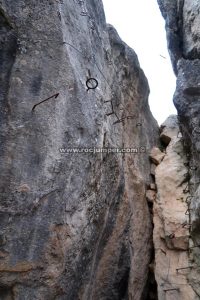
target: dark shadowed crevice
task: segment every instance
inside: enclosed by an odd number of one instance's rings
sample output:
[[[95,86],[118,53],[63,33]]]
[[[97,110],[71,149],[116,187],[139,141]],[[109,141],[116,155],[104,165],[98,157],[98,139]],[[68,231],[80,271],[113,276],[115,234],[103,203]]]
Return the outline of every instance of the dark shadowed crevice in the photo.
[[[148,277],[145,288],[144,289],[142,297],[142,300],[158,300],[158,296],[157,283],[155,277],[155,251],[153,239],[153,236],[151,237],[152,241],[152,247],[151,258],[149,266]],[[153,216],[154,212],[153,211],[153,203],[148,201],[148,206],[151,217],[152,227],[152,235],[154,229]],[[155,176],[154,176],[152,177],[151,177],[153,182],[155,183]],[[163,147],[164,149],[164,144]]]
[[[142,299],[145,300],[158,300],[157,282],[156,282],[154,270],[155,254],[154,250],[153,249],[152,256],[152,260],[149,269],[148,279],[146,287],[144,290],[144,293]]]
[[[125,272],[125,273],[120,282],[119,283],[119,299],[128,299],[128,284],[129,278],[130,268],[128,268]]]
[[[125,244],[123,244],[120,255],[118,265],[118,271],[115,277],[115,282],[113,286],[113,289],[114,287],[116,297],[114,298],[117,300],[128,300],[128,287],[129,283],[130,267],[131,262],[130,259],[130,254],[129,250]]]
[[[0,158],[2,158],[6,150],[6,142],[8,138],[8,132],[5,133],[5,128],[8,123],[8,119],[11,112],[11,106],[9,100],[9,96],[8,96],[10,84],[10,78],[13,65],[15,60],[17,49],[17,37],[13,32],[12,27],[6,17],[1,8],[0,9],[0,101],[1,105],[0,112],[0,120],[1,124],[0,137],[1,142],[0,145]],[[4,191],[4,187],[9,185],[8,180],[5,180],[6,176],[5,175],[9,172],[7,168],[3,169],[5,170],[1,169],[1,174],[5,173],[4,174],[4,179],[1,179],[0,191],[3,195]],[[1,159],[0,162],[1,165]]]
[[[14,296],[13,293],[12,288],[1,286],[0,287],[0,299],[3,300],[14,300]]]

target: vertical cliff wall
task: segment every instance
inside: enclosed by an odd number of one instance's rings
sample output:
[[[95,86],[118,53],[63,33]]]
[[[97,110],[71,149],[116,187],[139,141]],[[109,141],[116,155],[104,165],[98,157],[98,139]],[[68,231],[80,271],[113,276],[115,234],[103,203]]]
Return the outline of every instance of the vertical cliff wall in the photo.
[[[200,232],[199,228],[200,220],[200,202],[199,198],[200,188],[200,144],[199,140],[200,134],[200,107],[199,103],[200,91],[200,36],[199,32],[200,20],[200,5],[199,1],[183,0],[176,1],[162,0],[158,1],[162,13],[166,21],[166,28],[169,51],[171,56],[173,68],[177,76],[177,84],[174,99],[174,103],[178,111],[178,117],[180,129],[183,136],[182,142],[184,147],[184,152],[188,160],[184,163],[187,168],[187,186],[184,190],[187,199],[188,215],[187,227],[189,230],[189,243],[187,251],[189,252],[189,261],[187,266],[183,265],[183,268],[188,267],[185,270],[188,282],[194,291],[196,299],[200,299],[200,284],[199,280],[200,272]],[[179,293],[175,299],[183,299]],[[187,299],[194,299],[192,297]]]
[[[152,258],[152,227],[151,218],[145,195],[147,186],[151,184],[149,156],[150,149],[158,142],[158,127],[150,112],[148,104],[149,86],[134,51],[121,41],[114,28],[106,24],[101,0],[75,1],[59,0],[25,1],[21,0],[15,1],[0,0],[0,99],[1,103],[0,130],[1,141],[0,146],[0,191],[1,195],[0,208],[0,299],[63,300],[132,299],[136,300],[148,298],[148,284],[149,264]],[[111,152],[94,153],[89,153],[89,149],[112,148]],[[115,153],[125,148],[127,153]]]
[[[160,153],[160,158],[162,154],[162,160],[157,159],[158,153],[155,154],[155,150],[152,150],[152,158],[160,163],[156,166],[155,173],[156,184],[157,190],[157,194],[154,200],[154,204],[153,208],[154,214],[154,234],[155,260],[155,277],[157,282],[158,300],[173,299],[180,299],[182,300],[197,299],[195,293],[187,279],[187,275],[191,270],[189,266],[191,262],[189,253],[190,229],[188,224],[190,220],[188,205],[188,199],[187,191],[188,187],[187,158],[183,148],[182,137],[179,131],[177,116],[170,116],[161,127],[161,142],[165,145],[166,149]]]

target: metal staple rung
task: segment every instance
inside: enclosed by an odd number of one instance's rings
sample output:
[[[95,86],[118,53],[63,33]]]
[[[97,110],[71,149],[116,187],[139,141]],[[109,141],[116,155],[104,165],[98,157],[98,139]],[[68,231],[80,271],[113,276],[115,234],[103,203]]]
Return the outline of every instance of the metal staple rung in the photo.
[[[194,210],[189,208],[188,208],[186,212],[185,211],[185,215],[190,215],[190,211]],[[186,223],[186,225],[187,225],[187,224]]]
[[[178,288],[168,288],[170,289],[166,289],[162,290],[165,292],[172,291],[180,291],[180,289]]]
[[[184,270],[191,269],[193,268],[193,266],[189,266],[187,267],[177,268],[176,270],[177,274],[180,270]]]
[[[194,196],[189,196],[186,198],[186,203],[189,204],[191,203],[191,200]],[[191,198],[191,199],[190,199]],[[189,199],[189,200],[188,200]]]
[[[195,245],[197,246],[193,246],[188,248],[189,250],[192,249],[196,248],[200,248],[200,245]]]
[[[88,16],[88,13],[83,11],[79,14],[82,16]]]

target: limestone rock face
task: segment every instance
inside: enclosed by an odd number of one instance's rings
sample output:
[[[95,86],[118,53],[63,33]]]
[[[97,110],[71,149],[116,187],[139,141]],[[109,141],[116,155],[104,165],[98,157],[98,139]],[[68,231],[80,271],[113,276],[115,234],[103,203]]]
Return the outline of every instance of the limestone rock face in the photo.
[[[191,271],[188,277],[189,282],[200,299],[200,285],[199,281],[200,273],[200,215],[200,141],[200,107],[199,103],[200,89],[200,38],[199,34],[200,18],[200,2],[195,0],[178,0],[174,1],[166,0],[158,0],[162,13],[166,21],[166,25],[168,45],[172,60],[173,66],[177,76],[177,85],[174,97],[174,102],[178,112],[180,130],[183,136],[183,140],[184,150],[187,157],[188,185],[187,193],[190,212],[190,240],[191,248],[190,258],[193,262]]]
[[[183,136],[179,130],[177,134],[177,116],[175,115],[171,115],[171,116],[167,118],[167,119],[161,126],[161,132],[162,130],[160,137],[161,141],[163,142],[165,146],[169,146],[168,145],[173,137],[174,137],[176,134],[179,138]]]
[[[173,136],[170,127],[172,126],[167,127],[165,122],[165,131],[168,130],[171,140],[169,145],[166,150],[166,154],[163,160],[156,169],[156,174],[157,196],[154,202],[154,235],[155,257],[155,275],[158,287],[158,300],[171,299],[184,299],[182,300],[196,299],[194,291],[187,282],[187,275],[191,270],[187,268],[190,264],[188,253],[189,245],[189,221],[187,201],[187,193],[184,192],[187,187],[186,177],[187,171],[185,164],[187,160],[183,150],[182,140],[176,137],[179,130],[177,122],[175,128],[173,123]],[[167,120],[167,124],[174,122],[174,116]],[[187,269],[180,269],[185,267]]]
[[[156,165],[160,164],[163,159],[165,155],[159,148],[155,147],[151,150],[150,157],[151,161]]]
[[[134,51],[121,41],[114,28],[106,25],[102,2],[94,0],[83,1],[41,0],[16,1],[0,0],[0,99],[1,103],[0,118],[0,195],[0,299],[62,300],[125,299],[138,300],[148,298],[148,276],[152,253],[152,223],[146,199],[146,187],[151,183],[150,172],[149,151],[158,143],[158,127],[150,112],[148,104],[149,86]],[[87,150],[106,148],[110,148],[110,153],[100,152],[93,153]],[[113,150],[126,148],[128,153],[120,153]],[[78,153],[70,150],[85,149]]]

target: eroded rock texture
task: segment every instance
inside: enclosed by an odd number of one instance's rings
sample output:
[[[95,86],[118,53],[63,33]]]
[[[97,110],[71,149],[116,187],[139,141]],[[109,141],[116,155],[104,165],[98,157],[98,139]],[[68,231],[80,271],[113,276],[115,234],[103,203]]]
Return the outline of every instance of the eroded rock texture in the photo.
[[[164,158],[156,168],[156,177],[157,195],[154,204],[154,235],[155,257],[155,273],[158,289],[158,299],[161,300],[170,299],[168,300],[179,299],[185,300],[194,299],[198,299],[187,280],[187,274],[191,271],[189,267],[191,262],[188,255],[189,243],[189,219],[188,202],[187,189],[187,158],[183,149],[182,138],[178,136],[179,128],[176,116],[172,116],[162,125],[163,131],[160,139],[167,136],[170,138],[170,142],[166,149]]]
[[[174,102],[177,109],[179,117],[180,129],[183,135],[184,150],[188,160],[187,164],[188,178],[188,187],[187,191],[189,212],[190,244],[192,248],[190,252],[191,268],[188,278],[189,283],[194,290],[198,299],[200,298],[200,226],[200,175],[200,107],[199,103],[200,97],[200,34],[199,30],[200,22],[200,2],[195,0],[169,1],[171,0],[158,0],[163,15],[166,21],[166,27],[169,50],[171,55],[173,66],[177,76],[177,85],[174,97]]]
[[[148,275],[152,252],[152,227],[150,214],[145,195],[147,184],[151,184],[149,158],[149,151],[157,142],[158,130],[157,125],[150,112],[148,104],[148,84],[134,51],[121,41],[114,28],[106,24],[101,0],[76,1],[68,0],[13,1],[1,0],[0,5],[0,97],[1,101],[0,152],[1,171],[0,176],[0,299],[30,300],[78,300],[151,299],[148,295]],[[84,148],[88,147],[135,148],[142,147],[136,154],[102,153],[60,153],[59,148]],[[86,81],[90,78],[98,79],[98,88],[87,90]]]

